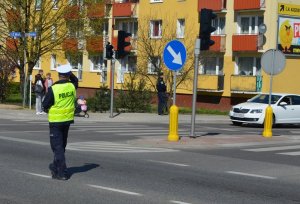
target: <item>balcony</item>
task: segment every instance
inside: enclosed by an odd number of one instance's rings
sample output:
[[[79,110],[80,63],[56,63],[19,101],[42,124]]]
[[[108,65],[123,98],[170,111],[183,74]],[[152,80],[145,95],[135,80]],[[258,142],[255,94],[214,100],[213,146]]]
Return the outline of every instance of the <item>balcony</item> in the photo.
[[[133,0],[129,1],[129,0],[125,1],[115,1],[115,3],[113,5],[113,17],[129,17],[136,16],[137,14],[137,2],[139,1]],[[117,3],[118,2],[120,3]]]
[[[17,51],[18,43],[18,39],[8,38],[6,40],[6,49],[10,51]]]
[[[101,36],[91,36],[86,38],[86,50],[89,52],[96,53],[103,52],[103,37]]]
[[[64,51],[73,52],[77,52],[78,50],[78,44],[79,46],[78,39],[76,38],[68,38],[64,40],[62,44],[62,48]]]
[[[262,84],[262,76],[255,76],[237,75],[232,75],[231,78],[231,92],[241,93],[242,92],[261,92]]]
[[[218,52],[225,52],[226,48],[226,36],[224,35],[212,35],[211,38],[215,43],[214,45],[210,46],[209,51]]]
[[[101,18],[105,16],[105,4],[103,3],[92,3],[94,4],[89,4],[87,7],[87,14],[88,18],[93,19],[97,18]]]
[[[227,0],[198,0],[198,11],[200,12],[202,8],[212,9],[214,11],[221,11],[225,9],[226,9]]]
[[[13,23],[17,21],[20,17],[20,14],[14,9],[9,9],[11,10],[6,11],[6,15],[8,23]]]
[[[202,75],[198,75],[198,84],[197,86],[198,90],[213,92],[218,92],[223,91],[224,87],[224,75],[206,75],[200,74]]]
[[[64,14],[64,18],[67,20],[75,20],[80,18],[80,7],[77,5],[72,5],[74,6],[70,6],[66,9],[66,13]]]
[[[236,34],[232,36],[232,50],[236,52],[247,51],[257,51],[262,48],[262,42],[263,41],[259,40],[259,35],[257,34]]]
[[[262,10],[260,9],[265,8],[265,0],[234,0],[234,9],[235,11],[246,10]]]

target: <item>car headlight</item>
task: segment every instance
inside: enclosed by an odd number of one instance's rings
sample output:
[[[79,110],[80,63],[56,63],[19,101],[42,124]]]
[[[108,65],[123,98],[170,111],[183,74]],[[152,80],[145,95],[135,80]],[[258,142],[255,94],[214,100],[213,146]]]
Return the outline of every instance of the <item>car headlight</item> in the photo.
[[[253,111],[252,109],[250,113],[262,113],[264,111],[261,109],[253,109]]]

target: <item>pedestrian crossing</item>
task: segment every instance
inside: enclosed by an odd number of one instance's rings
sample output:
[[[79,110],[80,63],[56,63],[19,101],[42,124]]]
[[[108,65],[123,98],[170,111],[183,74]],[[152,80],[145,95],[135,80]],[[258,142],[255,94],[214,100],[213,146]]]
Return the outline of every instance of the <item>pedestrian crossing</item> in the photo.
[[[176,152],[180,150],[177,150],[165,148],[143,147],[131,146],[133,145],[117,143],[101,141],[91,141],[89,142],[85,142],[69,143],[67,147],[68,150],[79,151],[93,152],[118,153],[145,153],[166,152]]]
[[[287,145],[283,146],[282,145],[278,146],[266,147],[254,148],[242,149],[242,151],[255,152],[257,153],[262,152],[264,153],[269,152],[280,155],[295,156],[300,156],[300,145]]]

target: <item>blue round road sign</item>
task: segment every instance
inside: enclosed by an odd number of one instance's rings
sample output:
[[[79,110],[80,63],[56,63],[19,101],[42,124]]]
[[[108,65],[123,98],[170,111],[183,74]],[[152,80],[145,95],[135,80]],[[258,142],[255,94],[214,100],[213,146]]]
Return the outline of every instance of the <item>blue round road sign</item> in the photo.
[[[187,55],[186,50],[186,49],[183,43],[177,40],[172,40],[166,45],[164,49],[163,56],[164,63],[170,70],[177,71],[181,69],[185,63]]]

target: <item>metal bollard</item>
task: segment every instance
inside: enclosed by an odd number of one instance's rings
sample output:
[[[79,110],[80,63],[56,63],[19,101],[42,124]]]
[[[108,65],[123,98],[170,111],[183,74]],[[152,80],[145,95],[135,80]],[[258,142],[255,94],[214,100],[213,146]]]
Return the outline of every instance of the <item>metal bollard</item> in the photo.
[[[264,130],[262,135],[267,138],[268,138],[272,137],[272,130],[273,114],[272,107],[269,105],[266,109],[265,117],[264,126]]]
[[[178,114],[179,110],[177,106],[176,105],[172,105],[170,109],[170,118],[168,141],[172,141],[175,142],[179,140],[178,129]]]

